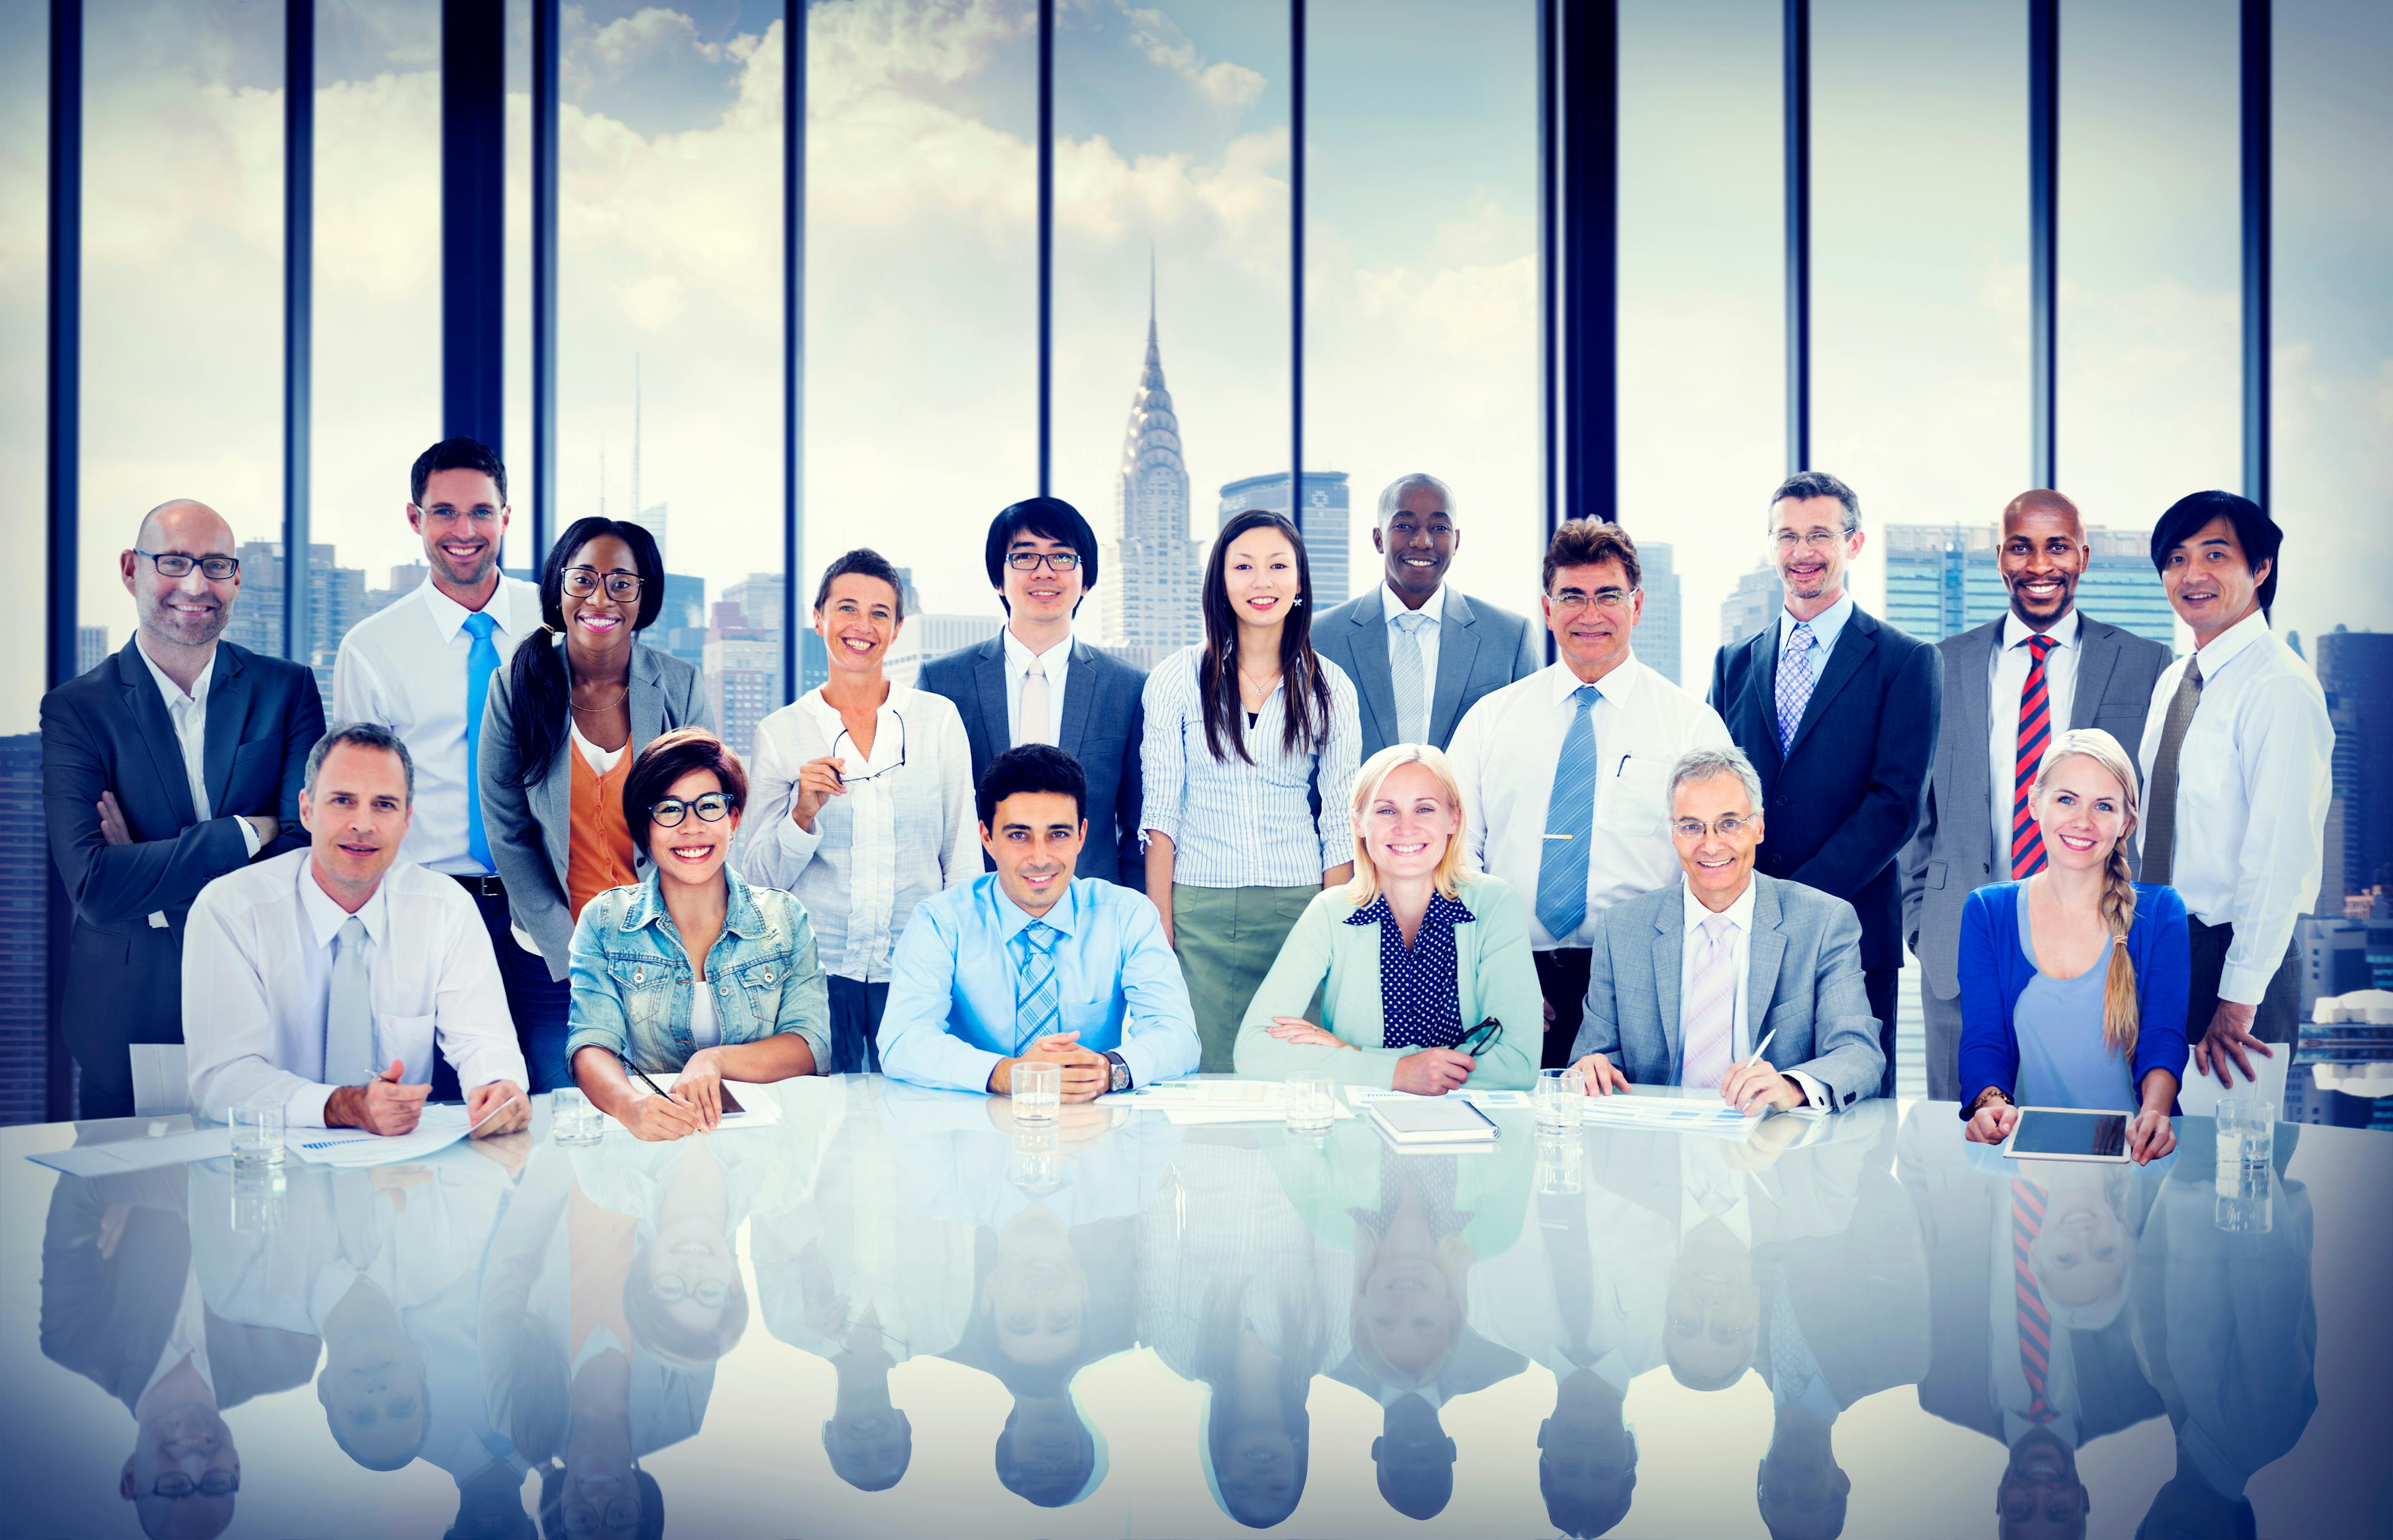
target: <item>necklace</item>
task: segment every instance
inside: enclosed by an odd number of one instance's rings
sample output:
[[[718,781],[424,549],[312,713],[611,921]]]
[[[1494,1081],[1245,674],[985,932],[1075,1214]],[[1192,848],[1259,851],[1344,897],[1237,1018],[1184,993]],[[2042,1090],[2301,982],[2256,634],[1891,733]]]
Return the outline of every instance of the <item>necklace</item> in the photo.
[[[572,705],[572,710],[577,712],[594,714],[611,711],[622,703],[628,693],[628,681],[618,693],[614,700],[594,706]]]

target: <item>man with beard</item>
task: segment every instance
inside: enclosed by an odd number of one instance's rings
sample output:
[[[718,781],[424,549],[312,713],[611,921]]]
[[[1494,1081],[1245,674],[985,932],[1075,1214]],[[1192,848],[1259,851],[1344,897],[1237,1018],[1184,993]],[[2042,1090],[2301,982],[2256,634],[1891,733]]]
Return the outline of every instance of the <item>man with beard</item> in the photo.
[[[181,955],[186,915],[203,886],[277,846],[305,842],[296,806],[307,755],[324,729],[321,702],[308,668],[220,641],[242,584],[232,529],[213,508],[178,499],[150,511],[117,564],[139,619],[133,640],[90,672],[46,693],[40,705],[45,811],[48,845],[75,913],[64,984],[63,1038],[81,1069],[80,1114],[87,1119],[135,1113],[129,1045],[181,1042]]]

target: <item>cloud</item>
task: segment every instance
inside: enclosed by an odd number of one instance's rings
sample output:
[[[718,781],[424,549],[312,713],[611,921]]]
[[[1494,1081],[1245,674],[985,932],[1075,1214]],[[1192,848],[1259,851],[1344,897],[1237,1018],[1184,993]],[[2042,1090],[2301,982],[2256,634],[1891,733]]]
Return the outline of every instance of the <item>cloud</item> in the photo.
[[[1265,77],[1251,68],[1230,61],[1207,62],[1179,25],[1161,9],[1121,5],[1121,13],[1131,25],[1131,46],[1152,63],[1174,72],[1192,84],[1207,104],[1236,114],[1258,101],[1266,84]]]

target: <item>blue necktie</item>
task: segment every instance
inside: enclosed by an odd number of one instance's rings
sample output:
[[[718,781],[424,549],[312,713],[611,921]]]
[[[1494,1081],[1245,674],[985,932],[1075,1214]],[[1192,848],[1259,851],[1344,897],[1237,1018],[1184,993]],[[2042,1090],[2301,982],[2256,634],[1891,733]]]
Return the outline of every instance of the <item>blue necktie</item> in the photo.
[[[1590,713],[1601,693],[1595,685],[1583,685],[1572,693],[1576,709],[1562,745],[1548,803],[1544,844],[1539,864],[1536,909],[1539,920],[1557,943],[1566,946],[1585,918],[1598,760]]]
[[[486,872],[494,869],[485,832],[478,791],[478,736],[490,678],[499,665],[499,652],[491,637],[496,622],[488,612],[474,612],[466,617],[463,625],[474,637],[467,661],[465,742],[467,752],[466,795],[469,853]]]
[[[1060,933],[1041,921],[1034,920],[1018,933],[1013,942],[1017,966],[1016,1051],[1020,1051],[1041,1037],[1060,1031],[1060,986],[1055,976],[1053,950]]]
[[[1785,653],[1780,659],[1775,687],[1781,755],[1788,753],[1815,685],[1814,666],[1810,652],[1816,639],[1810,622],[1798,621],[1790,628]]]

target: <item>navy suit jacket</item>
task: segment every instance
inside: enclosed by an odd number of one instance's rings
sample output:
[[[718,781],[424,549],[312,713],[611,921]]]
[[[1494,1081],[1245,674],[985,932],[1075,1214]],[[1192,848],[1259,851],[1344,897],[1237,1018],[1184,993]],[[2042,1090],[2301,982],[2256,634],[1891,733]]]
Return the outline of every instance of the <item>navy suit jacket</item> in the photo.
[[[1077,863],[1076,876],[1099,879],[1143,892],[1144,871],[1140,839],[1143,789],[1140,746],[1143,738],[1144,672],[1076,638],[1070,646],[1059,747],[1078,760],[1087,777],[1087,838]],[[975,786],[997,756],[1012,746],[1002,632],[993,637],[922,664],[916,687],[944,697],[957,707],[967,733]]]
[[[1876,972],[1902,967],[1900,854],[1918,826],[1938,735],[1942,681],[1937,650],[1855,607],[1817,681],[1787,752],[1780,752],[1774,688],[1779,629],[1776,618],[1751,638],[1720,648],[1707,698],[1759,772],[1765,796],[1765,830],[1756,865],[1763,874],[1822,890],[1852,905],[1862,922],[1862,966]]]
[[[296,806],[308,754],[325,729],[321,701],[313,673],[302,665],[219,642],[207,705],[204,777],[216,817],[198,820],[174,726],[148,666],[130,641],[95,669],[47,692],[40,703],[45,814],[48,844],[74,911],[63,1009],[65,1039],[97,1092],[131,1094],[125,1044],[182,1041],[180,947],[190,904],[207,882],[249,862],[238,816],[277,811],[282,841],[307,842]],[[103,791],[113,791],[133,842],[111,846],[102,836],[97,805]],[[151,912],[164,912],[168,929],[149,925]],[[268,842],[260,855],[293,847]]]

